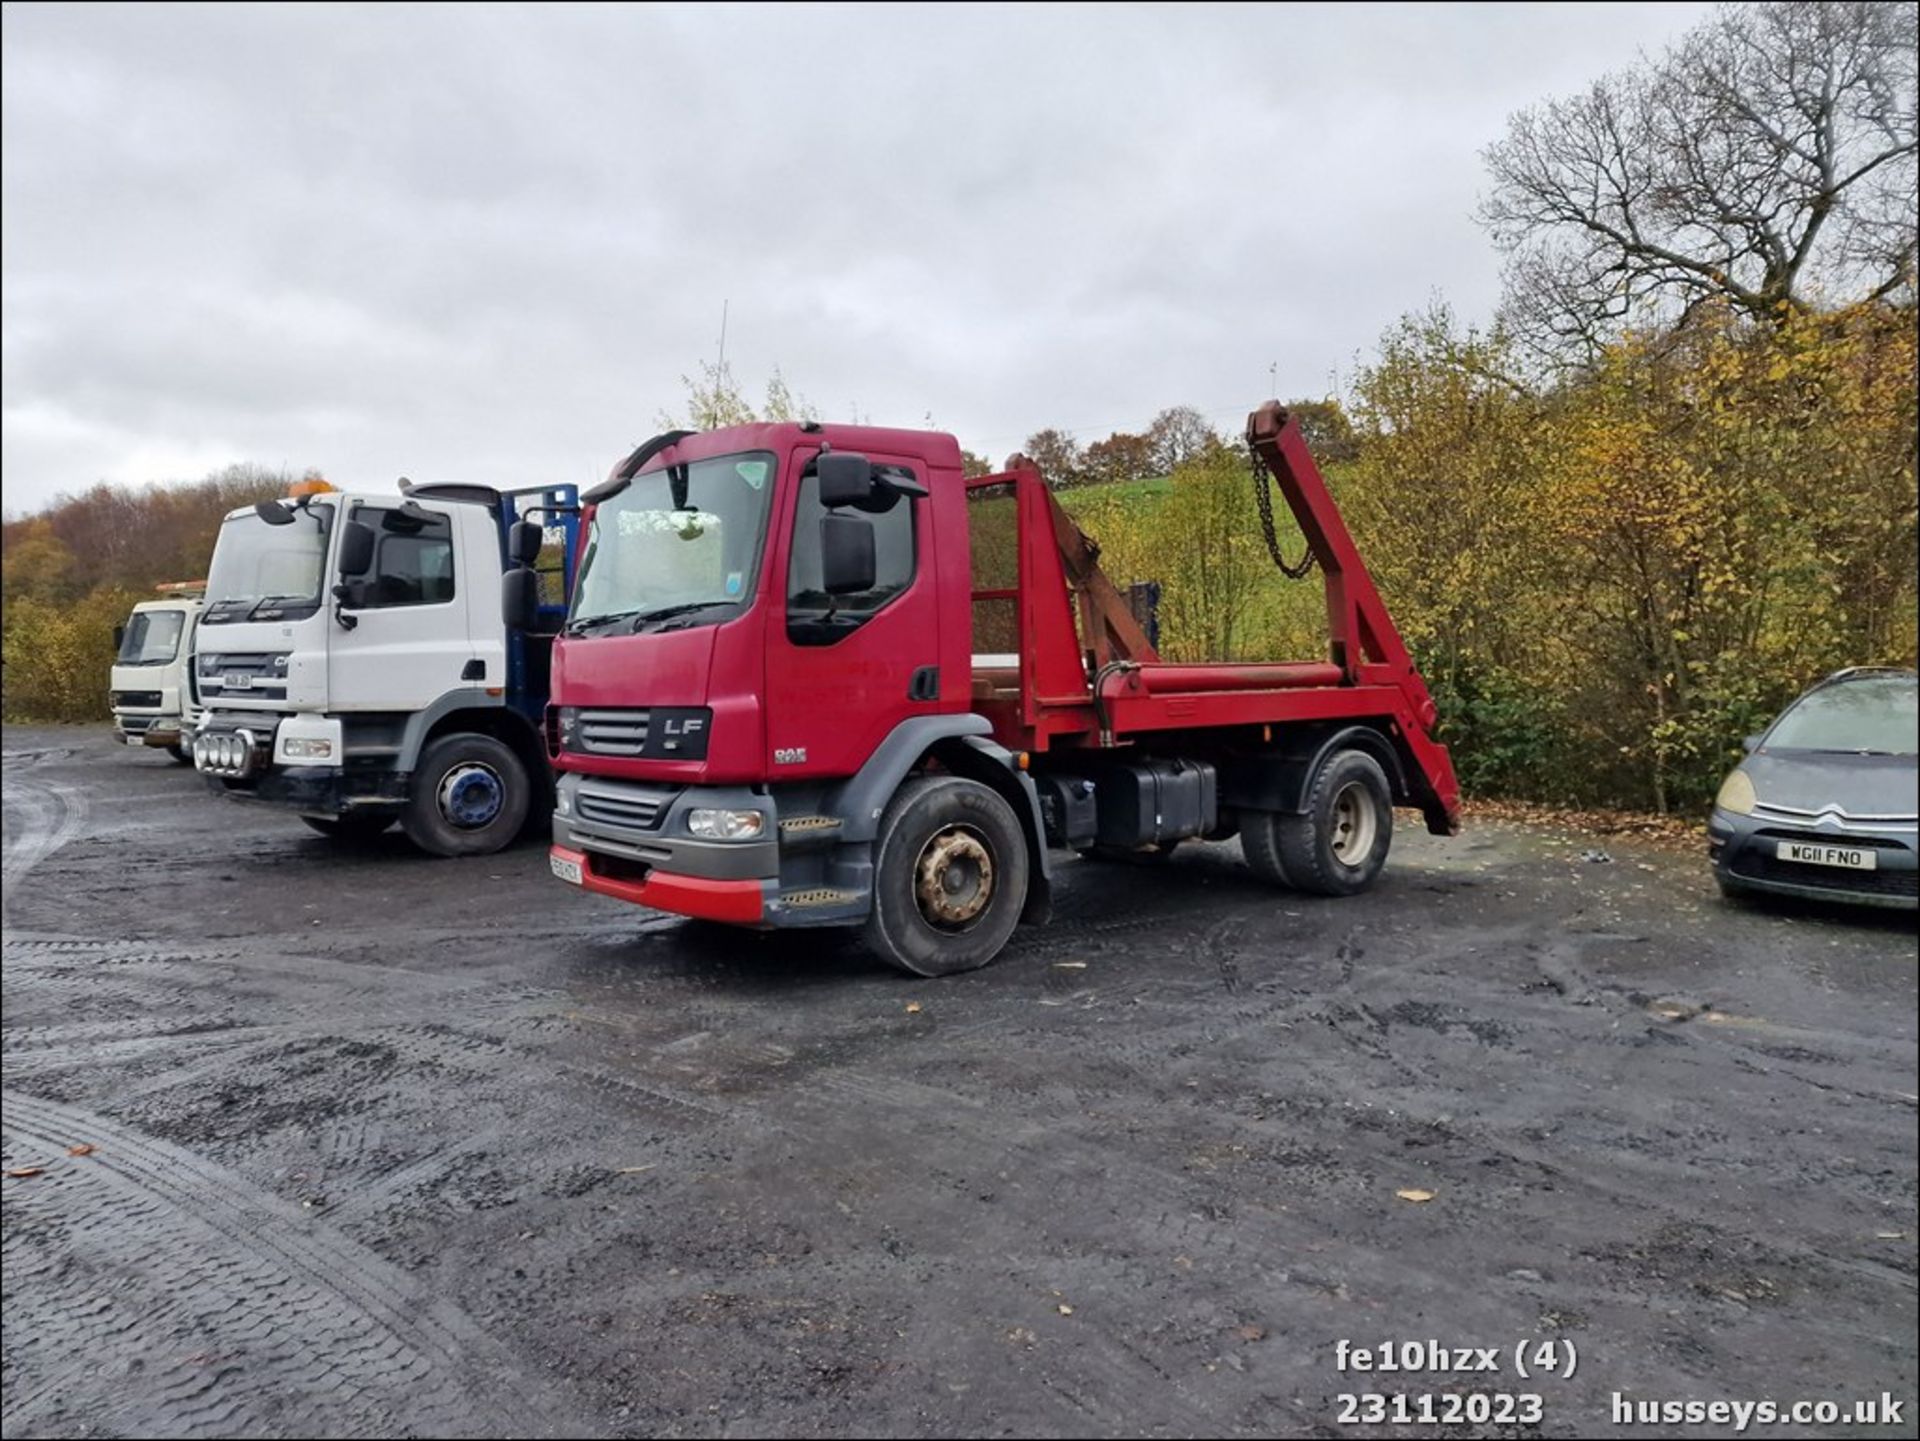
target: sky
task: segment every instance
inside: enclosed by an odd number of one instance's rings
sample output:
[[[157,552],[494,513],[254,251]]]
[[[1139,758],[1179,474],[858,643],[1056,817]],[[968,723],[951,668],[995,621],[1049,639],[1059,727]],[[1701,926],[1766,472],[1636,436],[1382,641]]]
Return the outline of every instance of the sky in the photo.
[[[1260,400],[1336,394],[1395,318],[1443,297],[1464,319],[1487,319],[1498,302],[1499,259],[1472,215],[1485,184],[1479,155],[1512,112],[1657,50],[1709,12],[1690,4],[934,7],[199,6],[5,5],[1,473],[12,516],[94,483],[193,479],[234,461],[321,471],[338,485],[387,490],[398,476],[517,485],[595,480],[685,401],[681,380],[725,345],[726,361],[755,398],[774,368],[827,419],[942,428],[997,463],[1044,425],[1093,440],[1190,403],[1231,433]]]

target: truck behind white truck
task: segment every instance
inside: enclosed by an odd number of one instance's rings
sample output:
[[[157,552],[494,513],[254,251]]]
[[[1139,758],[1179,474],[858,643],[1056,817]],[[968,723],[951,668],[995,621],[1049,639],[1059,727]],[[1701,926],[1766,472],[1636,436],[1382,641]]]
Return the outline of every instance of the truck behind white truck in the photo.
[[[234,511],[222,523],[211,565],[194,664],[204,714],[190,744],[193,761],[213,789],[232,798],[279,804],[331,839],[361,841],[398,824],[416,844],[437,855],[484,854],[510,844],[530,815],[544,819],[552,788],[542,727],[552,636],[564,620],[577,528],[577,492],[571,485],[504,492],[472,485],[419,485],[398,494],[349,494],[320,483],[298,486],[290,497]],[[502,620],[502,577],[510,562],[532,563],[545,539],[559,552],[533,628],[509,628]]]
[[[125,623],[115,629],[116,659],[110,671],[110,702],[117,736],[130,746],[164,748],[177,762],[190,762],[190,736],[198,717],[190,660],[197,621],[202,608],[201,593],[204,582],[186,582],[158,586],[165,598],[136,604]]]

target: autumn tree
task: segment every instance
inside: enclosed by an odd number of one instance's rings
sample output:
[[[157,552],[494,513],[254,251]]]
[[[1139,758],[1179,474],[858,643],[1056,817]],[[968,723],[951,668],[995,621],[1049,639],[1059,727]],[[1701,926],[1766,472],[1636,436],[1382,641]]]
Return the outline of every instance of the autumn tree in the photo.
[[[1323,466],[1343,464],[1356,458],[1359,452],[1359,440],[1346,410],[1338,399],[1330,397],[1317,400],[1297,400],[1286,403],[1287,412],[1299,421],[1303,438],[1316,461]]]
[[[1709,301],[1773,325],[1818,304],[1913,297],[1915,276],[1916,146],[1916,8],[1905,4],[1787,0],[1724,10],[1661,55],[1602,79],[1583,92],[1518,112],[1485,157],[1492,181],[1481,215],[1506,258],[1510,312],[1524,331],[1550,346],[1591,348],[1630,325],[1671,318]]]
[[[761,421],[817,421],[820,417],[816,407],[793,389],[778,367],[774,368],[766,384],[763,405],[756,409],[728,361],[699,362],[697,376],[681,375],[681,383],[685,394],[680,411],[661,410],[656,417],[661,430],[689,429],[702,431]]]
[[[1085,477],[1085,454],[1078,442],[1067,432],[1052,427],[1029,435],[1021,452],[1040,469],[1042,474],[1054,488],[1065,488],[1082,483]]]
[[[1142,479],[1155,473],[1154,448],[1147,436],[1116,431],[1104,440],[1095,442],[1087,447],[1083,462],[1084,482],[1090,484],[1110,484]]]
[[[1191,406],[1181,405],[1162,410],[1154,417],[1145,434],[1152,451],[1152,473],[1166,475],[1220,443],[1219,437],[1203,413]]]

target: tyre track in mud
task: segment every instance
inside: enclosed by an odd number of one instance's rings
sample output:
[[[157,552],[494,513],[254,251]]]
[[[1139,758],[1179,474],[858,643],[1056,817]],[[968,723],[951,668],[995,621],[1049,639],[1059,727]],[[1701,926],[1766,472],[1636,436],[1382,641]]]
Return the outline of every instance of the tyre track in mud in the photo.
[[[521,1371],[467,1319],[370,1252],[206,1161],[93,1113],[11,1092],[0,1103],[8,1164],[47,1166],[50,1183],[6,1192],[10,1328],[27,1342],[10,1348],[13,1374],[6,1406],[7,1430],[106,1426],[133,1434],[216,1435],[278,1430],[303,1435],[473,1431],[477,1417],[491,1419],[478,1434],[542,1434],[550,1424],[540,1404],[543,1383]],[[143,1352],[152,1361],[122,1380],[105,1406],[71,1408],[65,1367],[35,1363],[75,1353]],[[82,1158],[65,1157],[67,1146],[82,1138],[97,1149]],[[56,1229],[67,1245],[53,1252],[41,1240]],[[87,1283],[112,1275],[111,1292]]]

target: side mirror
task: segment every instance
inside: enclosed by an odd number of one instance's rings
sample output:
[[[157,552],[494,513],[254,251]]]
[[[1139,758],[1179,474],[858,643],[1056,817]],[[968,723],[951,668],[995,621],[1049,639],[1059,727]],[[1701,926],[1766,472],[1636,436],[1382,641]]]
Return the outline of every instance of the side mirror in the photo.
[[[267,500],[256,503],[254,508],[257,515],[267,524],[277,526],[291,524],[295,518],[293,510],[278,500]]]
[[[534,571],[523,566],[506,571],[502,578],[502,620],[507,627],[525,632],[537,630],[540,592],[540,576]]]
[[[123,624],[114,626],[113,635],[114,648],[118,651],[123,646],[126,632],[126,626]]]
[[[522,520],[515,523],[509,530],[508,543],[509,560],[516,565],[531,567],[536,562],[544,543],[544,531],[542,527],[529,521]]]
[[[373,566],[376,536],[371,527],[357,520],[348,520],[343,528],[340,549],[339,570],[343,577],[364,576]]]
[[[353,579],[337,583],[332,589],[332,594],[342,607],[349,609],[365,608],[367,597],[367,586],[365,580]]]
[[[819,498],[822,505],[830,509],[863,505],[871,499],[874,486],[872,466],[866,457],[851,453],[830,452],[819,456],[816,462]]]
[[[1750,754],[1758,749],[1763,738],[1763,733],[1757,733],[1745,737],[1742,743],[1744,752]]]
[[[823,590],[833,596],[856,594],[872,590],[877,577],[874,530],[871,522],[861,517],[828,513],[819,520]]]

